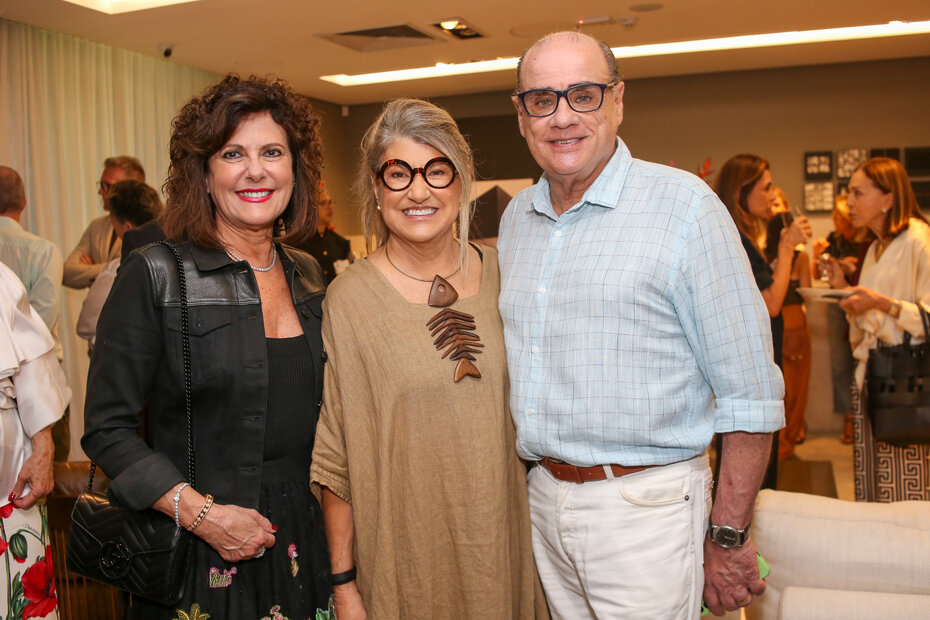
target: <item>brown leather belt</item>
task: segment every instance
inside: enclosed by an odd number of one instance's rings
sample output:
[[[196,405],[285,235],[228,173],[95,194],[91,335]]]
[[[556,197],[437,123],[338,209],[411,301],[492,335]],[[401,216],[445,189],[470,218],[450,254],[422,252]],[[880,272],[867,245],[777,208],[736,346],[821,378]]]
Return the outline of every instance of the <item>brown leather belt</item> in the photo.
[[[607,479],[607,475],[602,465],[587,467],[581,467],[548,458],[544,458],[537,462],[549,471],[556,479],[567,482],[580,483],[595,481],[601,481]],[[652,465],[628,467],[615,464],[609,464],[614,477],[618,477],[638,472],[653,467]]]

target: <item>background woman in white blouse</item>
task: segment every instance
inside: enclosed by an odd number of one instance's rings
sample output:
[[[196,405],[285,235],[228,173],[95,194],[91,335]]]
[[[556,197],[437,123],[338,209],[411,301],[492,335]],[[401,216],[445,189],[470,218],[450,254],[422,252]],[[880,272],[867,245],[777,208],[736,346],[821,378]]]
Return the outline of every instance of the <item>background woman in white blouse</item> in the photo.
[[[855,482],[857,500],[873,501],[930,500],[930,445],[897,446],[876,441],[864,412],[865,402],[860,398],[869,352],[881,342],[893,345],[902,343],[904,333],[909,332],[916,343],[924,340],[924,332],[918,302],[930,310],[930,227],[920,211],[907,174],[900,162],[887,158],[873,158],[858,166],[849,183],[848,207],[853,225],[869,227],[877,236],[866,254],[858,286],[848,288],[851,294],[839,302],[850,322],[850,341],[856,361],[854,410],[859,405],[854,417]],[[829,268],[833,288],[847,288],[846,280],[835,259],[831,258]]]

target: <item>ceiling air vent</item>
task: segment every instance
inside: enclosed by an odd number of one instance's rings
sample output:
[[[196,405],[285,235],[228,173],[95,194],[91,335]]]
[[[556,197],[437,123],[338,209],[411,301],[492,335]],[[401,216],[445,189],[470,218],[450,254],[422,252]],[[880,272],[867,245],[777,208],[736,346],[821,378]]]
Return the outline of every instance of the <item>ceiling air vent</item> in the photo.
[[[371,29],[329,34],[318,34],[319,37],[356,51],[363,52],[370,52],[404,48],[441,42],[441,38],[425,33],[409,25],[404,24]]]

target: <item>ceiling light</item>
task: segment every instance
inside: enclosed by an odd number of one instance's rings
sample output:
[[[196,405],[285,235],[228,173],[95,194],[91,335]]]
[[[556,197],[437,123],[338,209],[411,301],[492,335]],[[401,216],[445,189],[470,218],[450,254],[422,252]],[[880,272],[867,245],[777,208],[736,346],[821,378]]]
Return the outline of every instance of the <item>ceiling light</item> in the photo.
[[[613,24],[613,19],[608,15],[604,16],[599,16],[584,18],[577,20],[576,25],[579,27],[584,26],[588,26],[608,24]]]
[[[93,10],[111,15],[163,7],[172,5],[198,1],[199,0],[65,0],[65,1]]]
[[[467,23],[462,18],[456,17],[451,17],[432,24],[433,26],[441,31],[446,35],[451,35],[461,40],[465,40],[483,37],[477,30]]]
[[[886,24],[739,36],[677,42],[616,47],[611,50],[620,59],[689,53],[841,41],[921,34],[930,34],[930,21],[907,22],[893,21]],[[453,64],[438,63],[434,66],[352,75],[341,74],[320,76],[320,79],[342,86],[354,86],[419,79],[443,77],[515,69],[518,61],[517,57],[492,60]]]

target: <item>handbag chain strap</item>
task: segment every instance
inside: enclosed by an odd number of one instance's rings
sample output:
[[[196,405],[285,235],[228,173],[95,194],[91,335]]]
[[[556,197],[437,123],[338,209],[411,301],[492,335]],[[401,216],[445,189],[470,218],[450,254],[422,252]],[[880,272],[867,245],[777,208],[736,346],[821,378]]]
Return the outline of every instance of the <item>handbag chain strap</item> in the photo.
[[[194,443],[192,423],[192,402],[191,362],[189,324],[189,313],[185,271],[183,261],[176,247],[165,241],[157,242],[168,248],[174,256],[178,267],[179,279],[179,291],[181,303],[182,351],[183,358],[184,378],[185,406],[187,426],[188,481],[191,487],[196,487],[195,474]],[[88,491],[92,490],[96,467],[96,463],[92,461],[89,476]]]
[[[930,343],[930,316],[922,303],[918,300],[917,305],[920,312],[924,330],[925,339],[925,343]]]

